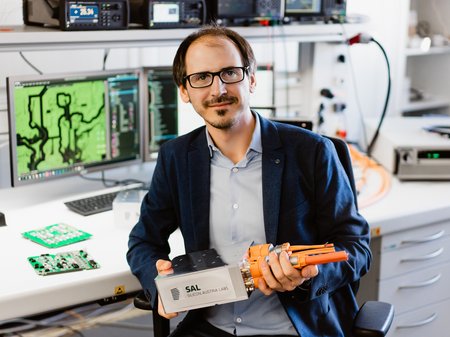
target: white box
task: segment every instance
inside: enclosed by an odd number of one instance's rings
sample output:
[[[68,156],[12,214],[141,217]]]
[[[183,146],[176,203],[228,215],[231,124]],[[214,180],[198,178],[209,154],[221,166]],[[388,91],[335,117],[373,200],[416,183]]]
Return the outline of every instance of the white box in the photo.
[[[193,309],[205,307],[248,299],[248,295],[244,283],[239,266],[236,264],[235,266],[227,265],[193,272],[160,276],[155,279],[156,284],[164,309],[166,313],[180,312]]]
[[[148,190],[138,189],[132,189],[130,190],[126,190],[119,192],[113,202],[114,221],[116,226],[121,227],[125,227],[130,228],[134,226],[137,222],[139,218],[140,214],[140,209],[142,201]]]

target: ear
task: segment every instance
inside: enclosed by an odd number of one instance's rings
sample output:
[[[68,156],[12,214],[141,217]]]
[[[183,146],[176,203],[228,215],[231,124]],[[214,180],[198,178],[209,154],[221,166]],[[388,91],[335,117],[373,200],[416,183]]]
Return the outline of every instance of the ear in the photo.
[[[181,85],[179,87],[180,96],[182,100],[184,103],[188,103],[190,102],[190,98],[187,90],[185,86]]]
[[[256,89],[256,78],[255,73],[251,73],[249,77],[249,87],[250,93],[254,93]]]

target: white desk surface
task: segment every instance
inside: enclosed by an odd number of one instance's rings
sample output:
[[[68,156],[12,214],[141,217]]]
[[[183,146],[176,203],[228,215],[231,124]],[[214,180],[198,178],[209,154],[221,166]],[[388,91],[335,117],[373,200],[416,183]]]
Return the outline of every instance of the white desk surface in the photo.
[[[85,217],[70,211],[62,202],[78,198],[78,196],[72,196],[67,198],[38,204],[21,209],[3,210],[6,216],[7,227],[0,227],[0,254],[2,262],[2,270],[0,278],[0,320],[26,316],[106,298],[116,295],[116,287],[121,287],[127,293],[140,290],[140,285],[137,279],[131,274],[126,258],[128,236],[133,224],[119,226],[115,224],[113,211],[109,211]],[[85,249],[100,265],[100,269],[88,270],[44,276],[38,275],[27,261],[27,257],[48,253],[54,253]],[[47,226],[59,222],[63,222],[91,234],[91,239],[55,249],[46,248],[22,237],[21,233],[30,230]],[[171,238],[172,256],[183,254],[184,248],[178,232]],[[99,194],[90,192],[85,195]]]
[[[127,249],[128,235],[132,225],[120,227],[115,225],[113,212],[107,212],[85,217],[76,214],[67,209],[62,202],[86,195],[82,194],[23,207],[16,206],[18,201],[1,203],[10,207],[1,209],[6,214],[7,227],[0,227],[0,252],[2,263],[2,270],[0,278],[0,320],[36,314],[109,297],[114,296],[116,287],[123,287],[127,293],[139,290],[140,284],[130,271],[125,257]],[[426,224],[450,219],[450,182],[400,182],[393,180],[391,189],[383,199],[361,211],[372,227],[377,228],[382,235]],[[47,253],[70,251],[77,249],[85,249],[102,267],[95,270],[87,270],[56,275],[38,276],[27,261],[27,257]],[[94,235],[89,240],[52,250],[22,238],[22,232],[50,225],[62,221]],[[172,256],[182,254],[184,249],[179,233],[171,239]],[[86,194],[96,194],[92,192]]]

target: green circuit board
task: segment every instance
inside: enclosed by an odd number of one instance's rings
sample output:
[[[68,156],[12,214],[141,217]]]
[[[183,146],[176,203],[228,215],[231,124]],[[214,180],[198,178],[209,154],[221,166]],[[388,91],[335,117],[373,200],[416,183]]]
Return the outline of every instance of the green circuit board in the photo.
[[[73,251],[64,252],[56,254],[43,254],[36,256],[28,257],[28,261],[38,275],[42,276],[56,274],[78,271],[84,270],[97,269],[101,266],[84,250],[75,250]]]
[[[91,237],[92,235],[86,232],[77,229],[73,227],[63,223],[60,223],[33,230],[22,233],[23,237],[24,237],[33,241],[48,248],[56,248],[60,247],[81,241],[85,240]]]

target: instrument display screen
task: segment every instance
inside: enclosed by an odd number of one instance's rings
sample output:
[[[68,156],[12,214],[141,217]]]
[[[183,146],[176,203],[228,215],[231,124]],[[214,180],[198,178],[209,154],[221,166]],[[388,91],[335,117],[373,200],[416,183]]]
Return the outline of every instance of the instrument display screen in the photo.
[[[69,8],[69,21],[72,23],[80,21],[87,21],[94,22],[94,23],[98,22],[99,12],[99,7],[96,5],[71,4]]]
[[[153,22],[156,23],[178,23],[180,20],[180,9],[178,4],[176,3],[169,3],[165,4],[157,3],[159,4],[154,4],[153,9]]]

